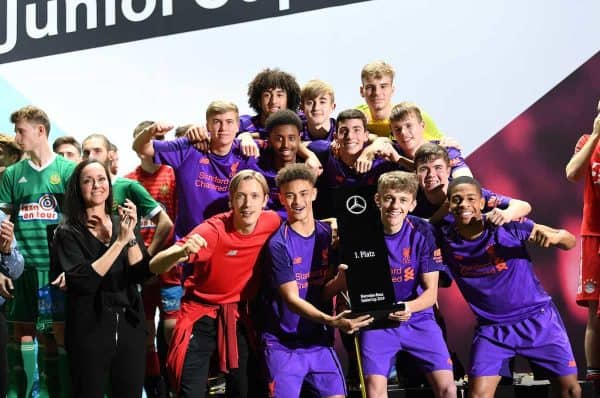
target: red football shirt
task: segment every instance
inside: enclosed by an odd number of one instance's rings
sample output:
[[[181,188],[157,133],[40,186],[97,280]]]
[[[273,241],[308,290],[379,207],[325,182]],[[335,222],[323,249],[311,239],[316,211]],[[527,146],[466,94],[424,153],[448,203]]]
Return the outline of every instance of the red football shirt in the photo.
[[[139,166],[133,171],[124,176],[139,182],[161,206],[173,222],[175,222],[177,201],[175,184],[176,182],[174,170],[170,167],[166,165],[161,165],[154,174],[149,173],[145,171]],[[139,220],[140,228],[140,233],[147,248],[152,241],[157,226],[149,219]],[[161,274],[159,277],[162,283],[168,285],[181,285],[181,270],[179,267],[173,267],[169,272]],[[169,247],[172,243],[174,231],[171,231],[171,235],[167,240],[163,248]]]
[[[583,214],[581,228],[581,235],[586,236],[600,236],[600,144],[594,150],[590,158],[585,176],[584,195]],[[589,134],[585,134],[578,141],[575,148],[575,153],[579,152],[589,138]]]

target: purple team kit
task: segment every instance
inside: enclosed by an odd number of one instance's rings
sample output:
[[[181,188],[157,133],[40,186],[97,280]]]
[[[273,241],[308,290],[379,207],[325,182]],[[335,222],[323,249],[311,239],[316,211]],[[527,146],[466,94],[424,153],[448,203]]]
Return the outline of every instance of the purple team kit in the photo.
[[[223,156],[210,153],[205,154],[196,150],[187,138],[183,137],[170,141],[153,141],[155,155],[154,159],[156,163],[169,165],[174,169],[177,181],[178,210],[175,222],[175,237],[177,241],[185,236],[196,226],[211,216],[228,210],[228,188],[230,179],[239,171],[245,169],[257,169],[255,158],[243,156],[240,149],[239,141],[235,139],[229,153]]]
[[[360,335],[360,343],[364,374],[387,376],[398,351],[403,350],[410,353],[426,374],[436,370],[452,370],[452,362],[440,328],[435,320],[432,308],[412,314],[410,321],[399,323],[396,327],[363,331]],[[445,268],[436,252],[437,247],[431,226],[424,220],[408,215],[404,221],[400,231],[391,235],[385,235],[385,242],[387,249],[391,275],[396,300],[404,302],[415,299],[422,293],[420,279],[422,274],[432,272],[444,271]]]
[[[472,240],[463,239],[449,223],[438,229],[440,246],[445,262],[451,271],[460,290],[476,316],[478,321],[471,351],[471,376],[510,376],[509,360],[517,354],[529,359],[532,364],[542,369],[551,377],[563,376],[576,373],[577,368],[564,325],[550,297],[544,290],[534,273],[531,261],[524,244],[528,239],[535,224],[530,220],[512,222],[499,227],[487,225],[480,236]]]
[[[298,287],[299,297],[309,302],[324,313],[332,313],[332,300],[324,300],[322,288],[328,279],[331,250],[331,230],[327,224],[317,221],[312,235],[305,237],[297,233],[285,222],[268,241],[268,257],[266,271],[268,281],[265,299],[264,330],[262,334],[271,392],[276,397],[291,397],[298,396],[305,380],[323,396],[346,395],[345,384],[340,364],[333,348],[333,332],[330,328],[302,317],[290,310],[277,292],[278,286],[295,280]]]

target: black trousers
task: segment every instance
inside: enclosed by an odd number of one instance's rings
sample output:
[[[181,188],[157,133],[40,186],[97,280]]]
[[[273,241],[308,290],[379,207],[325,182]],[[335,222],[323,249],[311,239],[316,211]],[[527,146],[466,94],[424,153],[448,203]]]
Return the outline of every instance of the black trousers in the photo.
[[[129,318],[123,310],[111,310],[105,309],[102,314],[101,320],[91,328],[84,329],[83,325],[66,324],[67,332],[67,346],[72,382],[72,397],[91,398],[103,398],[106,388],[110,386],[111,398],[124,398],[141,397],[144,379],[145,367],[145,344],[146,332],[143,320],[137,322]],[[75,331],[71,329],[78,326],[82,327]]]
[[[180,388],[180,398],[204,398],[206,394],[207,382],[211,358],[217,347],[217,320],[206,316],[199,319],[194,325],[184,363]],[[239,360],[239,368],[230,370],[226,377],[226,397],[231,398],[235,397],[246,398],[248,394],[247,365],[248,355],[248,346],[247,333],[239,322],[237,328],[237,336]]]

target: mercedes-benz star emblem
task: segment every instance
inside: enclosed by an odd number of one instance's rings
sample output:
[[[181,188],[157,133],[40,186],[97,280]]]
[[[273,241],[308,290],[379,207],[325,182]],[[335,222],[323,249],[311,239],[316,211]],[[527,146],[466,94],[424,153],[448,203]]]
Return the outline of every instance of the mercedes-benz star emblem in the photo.
[[[349,197],[346,202],[346,206],[349,212],[353,214],[357,215],[361,214],[366,210],[367,206],[366,200],[362,197],[357,195],[352,195],[354,196]]]

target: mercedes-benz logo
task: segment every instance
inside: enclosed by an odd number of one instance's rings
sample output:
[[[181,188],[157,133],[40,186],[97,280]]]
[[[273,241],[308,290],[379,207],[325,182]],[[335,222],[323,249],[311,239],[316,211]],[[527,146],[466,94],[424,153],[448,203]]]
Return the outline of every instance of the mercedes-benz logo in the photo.
[[[347,210],[351,213],[357,215],[361,214],[366,211],[367,205],[366,200],[362,197],[358,195],[353,195],[347,199],[346,204]]]

